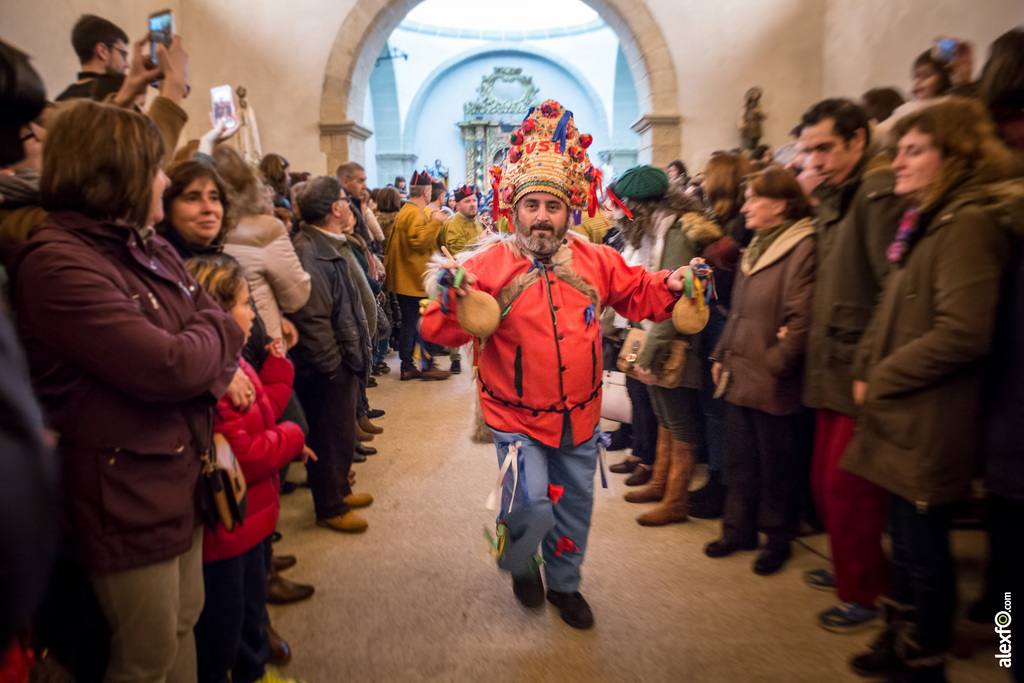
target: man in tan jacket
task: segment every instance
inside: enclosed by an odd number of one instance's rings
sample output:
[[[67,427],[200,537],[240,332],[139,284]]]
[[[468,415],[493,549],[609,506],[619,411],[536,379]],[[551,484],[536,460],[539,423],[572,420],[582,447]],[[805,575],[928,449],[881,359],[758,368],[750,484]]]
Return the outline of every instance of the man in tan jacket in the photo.
[[[401,380],[423,379],[432,380],[447,379],[450,373],[433,368],[418,370],[412,357],[416,343],[420,299],[427,297],[422,280],[426,265],[435,249],[437,236],[447,215],[439,210],[432,211],[429,220],[424,211],[431,198],[431,180],[428,174],[414,174],[410,188],[410,199],[401,209],[395,219],[394,227],[386,247],[384,264],[386,272],[385,284],[390,291],[396,294],[400,304],[401,318],[399,353],[401,361]]]

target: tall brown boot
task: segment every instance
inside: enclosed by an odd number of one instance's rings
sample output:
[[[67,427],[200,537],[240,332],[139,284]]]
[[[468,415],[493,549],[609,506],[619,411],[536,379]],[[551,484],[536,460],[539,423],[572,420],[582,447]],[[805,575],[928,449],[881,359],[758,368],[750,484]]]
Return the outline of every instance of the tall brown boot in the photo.
[[[661,505],[637,518],[638,523],[643,526],[659,526],[687,521],[688,508],[688,490],[695,466],[695,451],[691,444],[681,441],[671,441],[671,460],[665,492]]]
[[[652,476],[648,483],[642,488],[626,493],[624,497],[627,502],[638,503],[656,502],[661,500],[664,494],[668,475],[672,444],[671,433],[668,429],[659,426],[656,449],[656,456]]]

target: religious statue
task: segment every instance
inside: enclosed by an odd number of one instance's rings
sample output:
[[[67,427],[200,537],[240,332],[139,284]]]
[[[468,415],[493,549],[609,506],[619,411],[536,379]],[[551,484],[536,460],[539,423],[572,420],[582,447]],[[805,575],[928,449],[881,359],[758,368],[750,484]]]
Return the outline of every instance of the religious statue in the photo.
[[[762,135],[762,121],[766,118],[761,110],[759,102],[763,93],[760,87],[751,87],[746,93],[744,106],[739,125],[744,149],[754,150],[757,146]]]

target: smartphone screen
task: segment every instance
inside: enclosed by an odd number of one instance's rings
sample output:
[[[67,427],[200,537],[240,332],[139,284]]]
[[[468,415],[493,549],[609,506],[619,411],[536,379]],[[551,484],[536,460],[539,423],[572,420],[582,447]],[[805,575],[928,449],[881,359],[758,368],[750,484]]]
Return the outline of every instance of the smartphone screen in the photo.
[[[953,58],[956,45],[956,41],[952,39],[942,39],[937,41],[936,45],[938,49],[940,59],[945,62],[950,62]]]
[[[157,62],[157,44],[162,44],[169,47],[175,32],[173,14],[171,10],[165,10],[154,14],[149,17],[149,32],[151,44],[151,59],[155,65]]]
[[[222,85],[211,89],[212,111],[212,122],[215,127],[219,121],[224,121],[226,128],[233,128],[237,123],[236,113],[232,89],[230,85]]]

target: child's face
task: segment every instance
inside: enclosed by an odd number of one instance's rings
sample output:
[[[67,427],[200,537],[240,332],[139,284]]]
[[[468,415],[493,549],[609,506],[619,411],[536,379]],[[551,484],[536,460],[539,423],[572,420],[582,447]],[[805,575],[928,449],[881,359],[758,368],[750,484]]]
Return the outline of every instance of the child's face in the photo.
[[[245,341],[248,341],[252,328],[255,314],[250,303],[250,292],[247,283],[243,281],[239,289],[234,307],[230,311],[235,321],[243,332]]]

